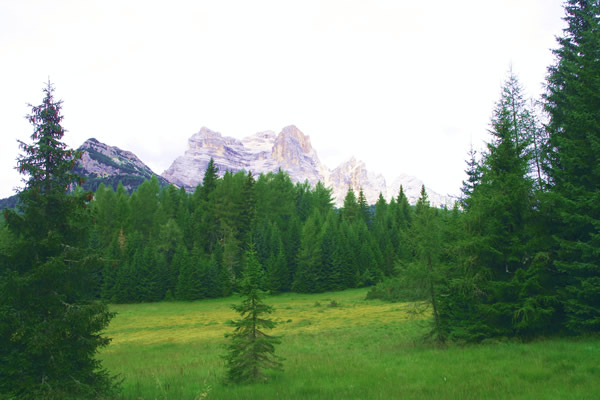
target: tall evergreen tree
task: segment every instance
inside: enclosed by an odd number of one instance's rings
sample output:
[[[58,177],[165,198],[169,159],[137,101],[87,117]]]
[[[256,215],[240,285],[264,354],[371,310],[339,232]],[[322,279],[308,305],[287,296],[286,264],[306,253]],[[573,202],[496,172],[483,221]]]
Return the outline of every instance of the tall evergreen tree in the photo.
[[[298,252],[298,266],[293,285],[293,290],[300,292],[308,292],[312,293],[322,291],[322,262],[322,243],[320,214],[315,211],[307,220],[303,228],[300,248]]]
[[[323,216],[327,215],[328,212],[334,208],[334,202],[331,188],[325,186],[319,181],[315,186],[313,193],[313,207]]]
[[[340,250],[340,241],[338,225],[339,218],[334,210],[330,210],[322,227],[321,234],[321,248],[322,268],[321,285],[324,290],[338,290],[343,288],[341,272],[341,266],[339,262],[338,254]]]
[[[290,277],[286,261],[285,253],[280,231],[276,224],[272,224],[272,227],[269,241],[270,245],[269,255],[266,259],[265,263],[267,274],[267,288],[274,293],[278,293],[289,290],[290,286]]]
[[[234,310],[240,314],[240,319],[232,321],[231,325],[235,328],[233,333],[225,336],[231,340],[227,347],[228,353],[225,357],[227,368],[227,378],[233,383],[262,381],[266,379],[264,369],[282,370],[281,358],[275,355],[275,345],[280,343],[280,338],[266,334],[263,329],[271,329],[277,324],[264,316],[273,312],[273,307],[263,303],[263,293],[260,289],[263,281],[263,269],[251,245],[245,254],[245,263],[244,278],[242,282],[240,291],[244,298],[241,304],[231,306]]]
[[[463,185],[461,189],[462,195],[460,201],[462,208],[466,211],[469,207],[469,202],[474,191],[477,186],[481,181],[481,165],[477,157],[477,153],[475,149],[471,145],[471,147],[468,153],[469,157],[467,161],[467,168],[466,172],[468,177],[466,181],[463,181]]]
[[[367,202],[366,196],[364,194],[362,187],[361,187],[359,191],[359,195],[357,200],[358,204],[360,218],[362,218],[367,225],[368,226],[370,226],[371,222],[371,214],[368,203]]]
[[[465,270],[460,279],[463,284],[450,286],[451,294],[444,297],[446,302],[442,307],[442,324],[448,323],[453,326],[448,334],[470,340],[480,340],[485,337],[522,335],[526,330],[529,334],[541,326],[538,322],[543,319],[547,322],[554,306],[552,297],[540,296],[531,288],[540,286],[542,269],[535,271],[529,268],[535,252],[530,243],[532,235],[532,216],[534,212],[533,183],[529,173],[528,137],[524,133],[524,108],[515,104],[522,104],[519,84],[511,72],[503,88],[501,97],[495,108],[490,131],[492,137],[482,163],[480,180],[467,200],[468,206],[464,217],[467,238],[461,244]]]
[[[378,200],[375,206],[375,212],[372,229],[372,234],[376,244],[378,245],[382,258],[382,271],[386,277],[392,275],[396,254],[394,246],[394,237],[397,233],[390,216],[391,212],[395,205],[390,207],[389,208],[382,194],[380,193]]]
[[[441,242],[439,224],[435,209],[431,208],[425,188],[423,185],[417,203],[411,233],[415,258],[405,277],[405,281],[416,293],[416,298],[425,300],[426,304],[431,307],[434,322],[433,337],[439,342],[445,342],[445,336],[442,330],[438,305],[440,292],[439,286],[443,280],[442,268],[440,264]]]
[[[218,175],[219,169],[214,163],[212,156],[208,164],[203,177],[202,185],[200,189],[199,195],[203,200],[207,201],[211,192],[215,190],[219,178]]]
[[[546,172],[550,180],[550,196],[551,208],[548,214],[548,223],[553,231],[556,242],[556,252],[554,264],[563,275],[561,283],[568,329],[576,333],[600,330],[600,13],[600,2],[596,0],[567,0],[565,21],[569,24],[562,37],[558,38],[559,48],[553,51],[558,61],[549,69],[545,99],[545,108],[551,118],[548,124],[549,140],[547,151],[549,162]]]
[[[353,221],[360,217],[360,208],[355,194],[352,188],[350,186],[344,199],[342,215],[345,220],[349,221]]]
[[[69,195],[69,188],[81,179],[71,171],[80,154],[69,149],[61,140],[65,132],[62,127],[61,102],[54,99],[54,88],[48,83],[42,105],[31,107],[31,113],[27,118],[33,126],[32,144],[20,143],[23,154],[18,160],[18,171],[27,176],[26,186],[20,196],[21,202],[20,213],[4,210],[8,229],[15,242],[14,247],[0,258],[0,379],[0,398],[97,398],[107,393],[114,384],[96,356],[98,349],[109,344],[109,339],[101,335],[112,317],[106,306],[90,297],[95,290],[92,274],[98,259],[87,246],[91,217],[87,204],[92,194],[79,191]]]

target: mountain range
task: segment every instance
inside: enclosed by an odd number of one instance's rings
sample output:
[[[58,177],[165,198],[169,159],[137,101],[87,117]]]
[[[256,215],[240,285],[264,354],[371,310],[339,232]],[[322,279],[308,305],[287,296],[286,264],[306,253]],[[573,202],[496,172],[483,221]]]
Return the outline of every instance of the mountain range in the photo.
[[[352,188],[357,196],[361,188],[369,204],[374,204],[381,193],[387,201],[398,194],[401,185],[410,203],[414,205],[419,196],[423,182],[412,176],[400,175],[390,183],[386,182],[384,175],[367,170],[365,163],[352,157],[332,170],[320,162],[316,151],[311,144],[310,137],[301,132],[296,126],[291,125],[284,128],[278,133],[271,131],[260,132],[240,140],[228,137],[204,127],[189,138],[187,150],[173,161],[169,168],[160,175],[154,172],[133,153],[102,143],[95,139],[88,139],[77,149],[83,151],[83,156],[76,166],[75,172],[87,178],[84,187],[89,190],[95,190],[101,183],[114,188],[121,182],[127,190],[132,191],[144,181],[157,174],[160,185],[173,184],[191,191],[202,181],[208,162],[212,158],[221,175],[226,171],[252,171],[255,177],[262,173],[276,172],[280,169],[286,171],[294,183],[307,181],[313,186],[319,181],[332,189],[336,206],[341,206],[348,189]],[[426,185],[427,192],[432,205],[436,206],[451,205],[455,199],[437,193]]]

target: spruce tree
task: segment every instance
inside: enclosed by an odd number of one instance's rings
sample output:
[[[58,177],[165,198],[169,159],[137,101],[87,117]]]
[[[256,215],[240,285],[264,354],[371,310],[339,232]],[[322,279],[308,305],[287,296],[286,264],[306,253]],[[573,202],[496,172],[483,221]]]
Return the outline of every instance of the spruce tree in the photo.
[[[567,0],[565,21],[569,24],[562,37],[558,38],[559,48],[554,51],[557,61],[549,70],[545,99],[545,108],[550,118],[548,125],[549,141],[547,148],[548,165],[546,171],[550,180],[549,209],[547,216],[547,224],[555,239],[554,265],[561,273],[562,298],[567,316],[566,326],[571,332],[578,333],[600,330],[600,79],[600,0]]]
[[[400,262],[409,262],[412,258],[409,244],[410,240],[409,234],[408,232],[412,222],[412,216],[413,212],[406,196],[402,185],[401,184],[396,201],[391,203],[390,207],[390,211],[393,224],[395,227],[394,232],[394,239],[396,247],[396,253],[398,256]]]
[[[338,255],[340,251],[340,241],[338,223],[339,219],[335,211],[330,210],[323,225],[321,232],[322,276],[322,288],[325,290],[339,290],[343,288],[341,272],[341,267]]]
[[[300,248],[298,252],[298,265],[293,285],[293,290],[299,292],[307,293],[322,292],[322,247],[321,222],[319,213],[315,212],[308,218],[303,227]]]
[[[469,207],[469,203],[472,195],[475,189],[479,184],[481,180],[481,165],[477,157],[477,152],[471,145],[471,147],[468,153],[469,157],[467,161],[467,170],[465,170],[468,176],[466,181],[463,181],[463,185],[461,189],[462,195],[460,199],[460,203],[463,210],[467,210]]]
[[[492,118],[490,133],[492,137],[480,168],[482,176],[466,200],[467,207],[464,216],[466,238],[459,242],[463,272],[450,286],[441,307],[442,324],[449,327],[448,335],[471,341],[477,341],[489,336],[520,336],[537,333],[548,321],[553,311],[553,299],[545,294],[542,282],[543,269],[530,269],[536,250],[531,245],[534,212],[533,181],[530,176],[529,138],[525,133],[525,110],[520,93],[521,89],[515,76],[511,73],[504,86]]]
[[[441,245],[441,240],[439,224],[435,209],[431,208],[425,188],[423,185],[417,202],[411,232],[415,257],[413,262],[405,272],[404,280],[409,289],[413,291],[416,300],[424,300],[426,305],[431,307],[434,325],[432,335],[437,342],[444,342],[445,336],[442,330],[438,306],[440,286],[443,276],[441,272],[444,268],[440,265]]]
[[[342,214],[343,218],[349,221],[353,221],[361,216],[360,213],[361,213],[359,205],[355,194],[352,188],[350,186],[344,199]]]
[[[315,186],[313,192],[313,200],[312,198],[313,207],[323,216],[327,215],[328,212],[334,208],[334,201],[332,195],[332,189],[324,186],[319,180]]]
[[[99,398],[112,389],[113,382],[96,357],[97,350],[109,344],[109,339],[101,335],[113,316],[104,305],[91,297],[95,289],[92,273],[96,268],[99,259],[88,247],[88,234],[92,221],[87,204],[92,198],[91,193],[77,191],[71,195],[68,190],[81,179],[71,171],[81,153],[70,150],[61,140],[65,132],[62,127],[61,102],[54,99],[54,88],[49,82],[44,90],[45,96],[41,105],[31,107],[31,113],[27,118],[33,126],[32,144],[20,143],[23,153],[18,160],[18,171],[27,176],[25,189],[20,194],[21,204],[19,213],[4,210],[8,230],[14,239],[14,245],[0,260],[0,398]]]
[[[362,187],[361,187],[359,191],[359,195],[357,201],[358,202],[359,214],[360,218],[362,218],[366,224],[370,227],[371,221],[371,213],[365,196]]]
[[[215,190],[219,178],[218,175],[219,169],[214,163],[212,156],[208,164],[204,174],[203,179],[202,185],[200,189],[200,196],[203,200],[207,201],[211,192]]]
[[[278,293],[289,290],[290,286],[290,278],[286,260],[285,253],[280,231],[276,225],[272,223],[272,227],[269,241],[270,245],[269,256],[267,257],[265,262],[267,274],[267,288],[273,293]]]
[[[282,370],[281,358],[275,355],[275,345],[280,343],[280,338],[266,334],[263,330],[275,327],[276,323],[264,316],[273,312],[273,307],[263,304],[263,293],[261,289],[264,271],[258,260],[252,244],[245,254],[245,261],[244,278],[241,284],[240,292],[244,298],[241,304],[232,306],[233,310],[239,313],[241,318],[230,322],[235,329],[233,333],[225,335],[230,341],[227,347],[228,352],[225,357],[227,369],[227,380],[237,383],[262,381],[266,380],[264,369]]]

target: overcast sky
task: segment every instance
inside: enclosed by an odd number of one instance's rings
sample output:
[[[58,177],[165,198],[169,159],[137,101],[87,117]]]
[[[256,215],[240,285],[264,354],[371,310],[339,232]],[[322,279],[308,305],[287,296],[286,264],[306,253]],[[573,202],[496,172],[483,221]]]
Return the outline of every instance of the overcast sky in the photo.
[[[133,152],[160,175],[186,148],[188,138],[203,126],[239,139],[265,129],[277,132],[292,123],[309,136],[322,162],[331,169],[352,156],[365,161],[368,169],[383,173],[389,180],[402,173],[416,176],[439,193],[457,194],[464,176],[465,160],[471,143],[479,149],[487,138],[491,113],[510,65],[531,97],[540,97],[547,68],[554,60],[550,49],[557,47],[555,38],[564,28],[562,0],[446,0],[230,1],[24,0],[0,0],[0,128],[3,134],[0,149],[0,198],[13,194],[21,179],[14,168],[19,151],[16,139],[28,141],[33,130],[24,117],[29,111],[27,103],[40,105],[48,76],[56,86],[56,96],[64,101],[65,142],[74,149],[90,137]]]

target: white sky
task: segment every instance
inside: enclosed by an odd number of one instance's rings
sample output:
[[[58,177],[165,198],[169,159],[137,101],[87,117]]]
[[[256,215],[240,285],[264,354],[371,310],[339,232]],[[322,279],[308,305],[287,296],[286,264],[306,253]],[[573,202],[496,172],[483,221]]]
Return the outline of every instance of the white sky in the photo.
[[[530,96],[539,97],[548,65],[554,61],[551,52],[564,26],[562,0],[412,0],[254,1],[213,0],[209,1],[45,0],[0,0],[0,128],[2,132],[0,151],[0,199],[14,193],[13,188],[20,185],[20,177],[14,169],[19,151],[16,139],[28,141],[33,130],[24,117],[30,110],[25,104],[40,104],[48,76],[55,85],[57,98],[63,99],[65,142],[74,149],[90,137],[135,153],[159,175],[186,149],[188,138],[203,126],[238,139],[263,130],[279,131],[292,123],[309,136],[322,162],[332,169],[353,155],[366,162],[367,168],[391,179],[403,172],[416,176],[439,193],[459,193],[470,143],[479,148],[486,139],[491,113],[510,65]]]

